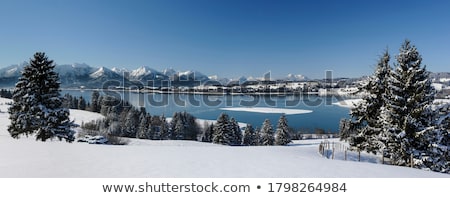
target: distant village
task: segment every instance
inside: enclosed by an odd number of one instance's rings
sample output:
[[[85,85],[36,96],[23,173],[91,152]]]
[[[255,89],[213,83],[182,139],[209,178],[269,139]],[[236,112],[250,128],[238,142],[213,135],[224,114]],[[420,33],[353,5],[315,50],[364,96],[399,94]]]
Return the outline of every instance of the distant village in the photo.
[[[223,85],[216,81],[207,81],[198,85],[183,85],[178,83],[178,85],[154,86],[144,86],[137,90],[140,92],[161,93],[189,93],[194,94],[217,95],[231,94],[232,95],[288,95],[301,94],[324,95],[359,95],[359,87],[363,85],[366,81],[363,79],[353,79],[343,78],[328,82],[325,80],[303,81],[267,80],[256,80],[240,82],[238,81],[232,81],[225,85]]]

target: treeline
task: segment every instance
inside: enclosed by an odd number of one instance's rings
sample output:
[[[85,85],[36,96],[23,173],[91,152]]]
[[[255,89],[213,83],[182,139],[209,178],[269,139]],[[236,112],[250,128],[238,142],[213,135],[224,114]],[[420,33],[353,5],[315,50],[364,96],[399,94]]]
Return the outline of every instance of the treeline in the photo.
[[[93,135],[103,135],[111,139],[115,137],[121,137],[145,139],[156,140],[189,140],[207,142],[211,142],[217,144],[238,146],[241,145],[251,146],[260,145],[285,145],[291,142],[293,137],[298,137],[298,135],[294,135],[289,127],[285,115],[281,116],[276,129],[275,130],[268,119],[266,119],[260,129],[255,129],[250,125],[245,126],[243,131],[236,120],[223,112],[214,124],[210,123],[205,123],[204,127],[199,126],[196,117],[186,112],[176,112],[170,120],[164,116],[154,115],[147,113],[144,107],[136,108],[127,102],[115,97],[107,95],[102,96],[98,91],[94,91],[89,102],[82,97],[74,97],[67,93],[64,97],[63,105],[68,108],[85,110],[95,112],[102,114],[106,118],[86,123],[83,123],[81,127],[86,134]]]
[[[5,98],[12,99],[12,92],[9,90],[5,89],[1,89],[0,92],[0,96],[1,98]]]

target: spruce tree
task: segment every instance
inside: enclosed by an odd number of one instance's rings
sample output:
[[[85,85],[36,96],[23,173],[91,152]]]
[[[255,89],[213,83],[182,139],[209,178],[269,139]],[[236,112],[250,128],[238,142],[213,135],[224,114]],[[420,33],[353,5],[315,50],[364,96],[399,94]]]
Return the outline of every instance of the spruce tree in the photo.
[[[230,123],[228,115],[226,113],[222,113],[218,118],[217,121],[214,126],[214,130],[212,142],[216,144],[231,145],[232,141],[232,136],[229,121]]]
[[[367,94],[362,97],[363,101],[351,110],[352,121],[347,125],[348,122],[343,121],[344,127],[342,132],[346,135],[350,135],[351,137],[349,142],[351,146],[357,147],[358,149],[367,151],[368,152],[377,153],[381,149],[385,147],[384,144],[379,137],[383,130],[383,124],[380,119],[382,109],[385,105],[385,99],[388,88],[388,79],[391,69],[389,64],[390,56],[387,49],[381,58],[380,58],[373,76],[370,77],[368,83],[361,88]],[[350,132],[354,132],[356,134],[347,134]]]
[[[78,109],[82,110],[86,110],[86,105],[87,107],[86,102],[86,101],[81,95],[78,101]]]
[[[161,140],[165,140],[168,139],[169,135],[170,135],[169,132],[169,124],[168,124],[166,119],[164,115],[162,117],[161,115],[160,131],[159,139]]]
[[[91,111],[94,112],[100,113],[101,105],[99,105],[101,102],[100,95],[98,91],[94,90],[92,93],[91,98]]]
[[[263,124],[261,129],[260,136],[261,134],[260,144],[264,146],[273,145],[274,145],[274,133],[273,129],[272,124],[271,124],[269,119],[266,119]]]
[[[36,139],[43,141],[56,137],[70,142],[74,140],[74,132],[71,128],[77,126],[69,118],[69,110],[63,107],[63,97],[61,97],[59,88],[60,86],[58,74],[54,70],[55,64],[42,52],[37,52],[24,69],[14,90],[13,95],[13,103],[9,109],[11,125],[7,128],[13,138],[18,138],[23,135],[35,135]]]
[[[212,138],[214,131],[214,125],[212,124],[205,123],[205,125],[201,139],[202,142],[212,142]]]
[[[434,91],[431,85],[431,81],[428,73],[421,63],[422,59],[415,46],[411,44],[407,39],[402,45],[399,53],[396,58],[397,62],[395,70],[390,74],[388,92],[385,97],[386,105],[384,113],[386,130],[384,137],[387,141],[386,149],[394,164],[401,165],[410,165],[411,154],[415,158],[419,158],[426,145],[422,135],[424,130],[432,125],[433,114],[430,107],[434,99]]]
[[[287,120],[284,114],[280,117],[278,123],[275,136],[275,144],[278,145],[286,145],[292,142],[291,136],[289,132],[287,121]]]
[[[259,139],[258,140],[258,135],[255,131],[251,124],[247,124],[246,128],[245,128],[243,137],[243,141],[242,145],[247,146],[254,146],[258,145]]]
[[[151,139],[152,135],[150,133],[150,121],[151,117],[146,115],[142,115],[144,116],[140,116],[140,121],[137,133],[136,138],[143,139]]]
[[[137,110],[133,107],[128,112],[127,116],[125,120],[124,127],[124,136],[126,137],[135,138],[138,130],[139,124],[139,111]]]
[[[236,122],[235,118],[231,118],[230,121],[230,125],[232,140],[232,145],[241,145],[242,141],[242,132],[237,121]]]

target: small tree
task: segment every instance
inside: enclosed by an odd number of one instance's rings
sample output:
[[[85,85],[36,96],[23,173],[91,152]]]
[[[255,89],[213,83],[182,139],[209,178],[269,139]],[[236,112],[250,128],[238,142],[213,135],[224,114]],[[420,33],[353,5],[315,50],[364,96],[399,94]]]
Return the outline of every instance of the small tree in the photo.
[[[218,118],[217,121],[214,126],[214,130],[212,142],[216,144],[231,145],[232,141],[232,136],[229,121],[230,123],[228,115],[226,113],[222,113]]]
[[[101,106],[100,103],[101,103],[100,94],[99,92],[95,90],[95,91],[92,92],[91,99],[91,111],[94,112],[100,113]]]
[[[261,145],[267,146],[270,145],[274,145],[274,133],[273,129],[272,124],[271,124],[269,119],[266,119],[263,124],[260,133],[261,137],[260,142],[261,140]]]
[[[202,136],[201,137],[201,141],[204,142],[212,142],[212,138],[214,131],[214,126],[213,124],[209,124],[206,122],[205,121],[205,125]]]
[[[275,136],[275,144],[278,145],[286,145],[292,142],[291,135],[290,135],[286,117],[285,117],[284,113],[280,118],[278,122],[277,128]]]
[[[258,145],[259,139],[258,140],[258,135],[255,131],[251,124],[247,124],[246,128],[245,128],[243,137],[243,141],[242,145],[249,146],[254,146]]]
[[[231,118],[230,121],[230,126],[232,138],[232,145],[241,145],[242,141],[242,132],[240,128],[238,123],[237,122],[234,118]]]
[[[78,109],[82,110],[86,110],[86,105],[87,107],[86,102],[86,101],[81,95],[78,101]]]

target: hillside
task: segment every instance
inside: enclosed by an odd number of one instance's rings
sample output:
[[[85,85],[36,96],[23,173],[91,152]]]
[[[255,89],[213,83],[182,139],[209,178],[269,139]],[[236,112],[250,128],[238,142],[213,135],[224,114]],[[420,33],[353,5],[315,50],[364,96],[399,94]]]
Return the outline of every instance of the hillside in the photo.
[[[56,141],[48,142],[38,142],[31,138],[12,139],[7,132],[8,119],[6,99],[0,99],[0,122],[4,123],[0,127],[0,177],[93,177],[131,177],[148,178],[209,177],[243,178],[254,177],[258,178],[267,177],[285,178],[312,177],[356,177],[360,178],[375,177],[445,177],[450,178],[450,174],[443,174],[409,168],[383,165],[367,162],[360,162],[325,159],[318,154],[318,144],[321,140],[308,140],[296,141],[288,146],[254,147],[234,147],[187,141],[155,141],[130,139],[130,144],[126,146],[94,145],[83,143],[68,143]],[[88,112],[71,110],[72,116],[78,123],[92,119],[100,119],[101,115]],[[369,155],[365,161],[372,161]]]

